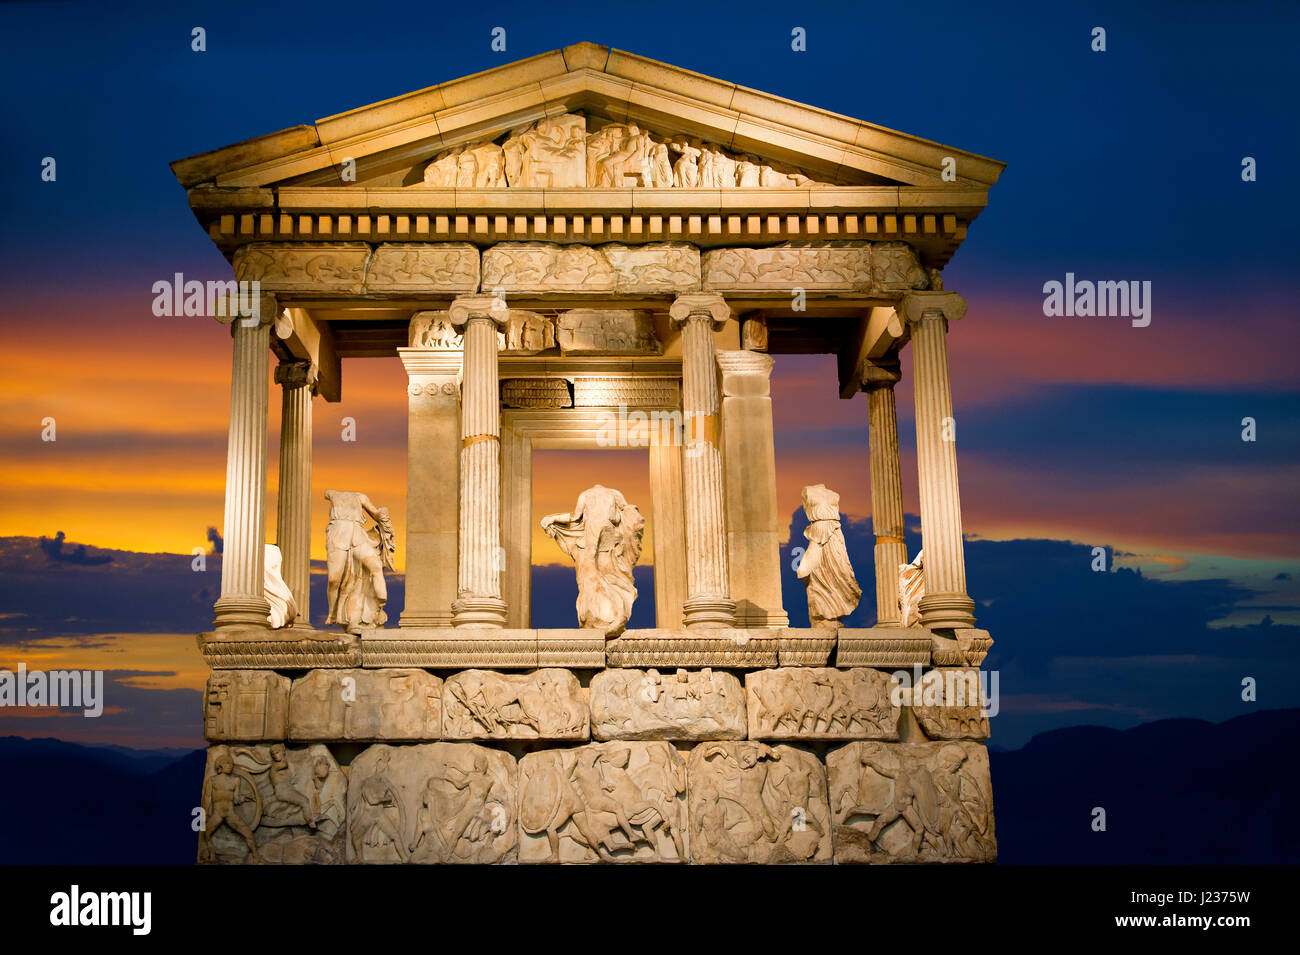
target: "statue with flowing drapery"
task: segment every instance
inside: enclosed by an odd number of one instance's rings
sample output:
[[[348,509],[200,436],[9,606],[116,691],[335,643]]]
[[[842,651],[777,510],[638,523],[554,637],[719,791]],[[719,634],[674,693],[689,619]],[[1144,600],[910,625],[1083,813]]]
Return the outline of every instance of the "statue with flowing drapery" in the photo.
[[[810,626],[814,628],[840,628],[843,619],[855,610],[862,593],[850,562],[840,522],[839,495],[821,484],[803,487],[802,492],[803,508],[809,523],[803,534],[809,543],[795,572],[805,585],[807,592]]]
[[[325,496],[330,504],[330,518],[326,533],[328,578],[327,597],[329,612],[327,623],[335,623],[351,633],[383,626],[387,619],[384,607],[387,597],[384,569],[393,570],[395,535],[387,508],[377,507],[364,494],[357,492],[328,490]],[[366,517],[372,518],[373,524],[367,525]]]
[[[541,522],[543,529],[574,562],[578,585],[577,612],[580,627],[601,629],[609,639],[618,636],[626,628],[637,594],[632,571],[640,556],[645,522],[638,508],[628,503],[621,492],[597,484],[581,493],[572,513],[546,515]]]

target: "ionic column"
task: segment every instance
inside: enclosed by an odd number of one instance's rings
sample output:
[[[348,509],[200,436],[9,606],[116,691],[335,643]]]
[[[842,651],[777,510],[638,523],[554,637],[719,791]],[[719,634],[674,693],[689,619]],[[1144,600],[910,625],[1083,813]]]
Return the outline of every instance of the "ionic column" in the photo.
[[[714,628],[734,626],[736,605],[729,592],[722,462],[718,441],[719,398],[713,334],[729,318],[730,308],[719,294],[695,293],[678,296],[669,310],[672,323],[683,330],[683,406],[686,442],[683,458],[683,494],[685,506],[688,597],[683,606],[684,625],[689,628]]]
[[[877,626],[898,626],[900,621],[898,575],[899,566],[908,562],[904,533],[904,515],[894,387],[900,377],[898,363],[868,363],[862,370],[862,388],[867,394],[872,525],[875,538],[874,553],[877,617]]]
[[[317,368],[310,360],[278,364],[275,370],[275,382],[281,386],[282,400],[277,503],[277,544],[283,556],[282,576],[293,595],[298,610],[296,622],[309,627],[312,454],[312,402],[317,380]]]
[[[898,313],[911,327],[921,519],[926,593],[920,603],[921,624],[931,629],[966,628],[974,625],[974,603],[966,592],[961,515],[955,449],[955,434],[946,343],[947,321],[959,319],[965,314],[966,302],[954,292],[933,291],[907,293],[899,304]]]
[[[269,334],[276,307],[273,296],[260,297],[260,316],[235,318],[232,324],[233,352],[223,540],[221,594],[215,604],[215,627],[269,627],[269,605],[264,595],[264,563],[269,373]]]
[[[399,627],[452,627],[452,605],[456,598],[459,570],[459,506],[461,427],[460,377],[463,358],[460,349],[398,348],[398,352],[408,376],[408,465],[406,518],[405,607],[399,619]]]
[[[775,360],[769,355],[753,350],[726,350],[715,353],[721,373],[723,458],[730,593],[736,604],[736,626],[748,628],[789,627],[789,619],[782,605],[780,562],[780,528],[778,522],[772,404],[770,396],[770,376]]]
[[[500,534],[500,424],[497,327],[505,322],[509,312],[500,299],[490,296],[465,296],[452,301],[449,318],[456,327],[463,327],[463,359],[461,417],[458,592],[452,607],[453,626],[503,628],[507,621],[506,604],[501,595],[499,574]]]

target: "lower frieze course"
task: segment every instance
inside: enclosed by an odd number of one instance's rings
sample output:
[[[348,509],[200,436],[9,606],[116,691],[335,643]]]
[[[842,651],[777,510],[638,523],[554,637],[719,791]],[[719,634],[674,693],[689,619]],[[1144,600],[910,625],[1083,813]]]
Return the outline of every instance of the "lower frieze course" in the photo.
[[[202,864],[333,864],[344,861],[347,780],[328,748],[320,744],[297,748],[278,743],[262,745],[219,745],[209,748],[202,793],[202,825],[199,835],[198,861]]]
[[[393,746],[378,744],[365,749],[350,765],[348,786],[347,859],[350,863],[376,864],[415,863],[509,863],[517,859],[518,829],[515,811],[518,797],[516,760],[507,752],[470,743],[439,743]]]
[[[812,754],[788,745],[771,746],[754,741],[700,743],[690,752],[688,775],[693,862],[706,864],[725,863],[829,863],[832,858],[832,835],[825,774],[821,762]]]
[[[519,860],[526,863],[582,863],[586,862],[681,863],[689,859],[686,795],[686,763],[670,743],[660,741],[596,742],[581,746],[526,753],[519,761],[521,838]]]
[[[884,743],[859,740],[829,752],[826,761],[835,826],[835,860],[844,863],[920,863],[993,862],[997,855],[987,749],[977,742]]]

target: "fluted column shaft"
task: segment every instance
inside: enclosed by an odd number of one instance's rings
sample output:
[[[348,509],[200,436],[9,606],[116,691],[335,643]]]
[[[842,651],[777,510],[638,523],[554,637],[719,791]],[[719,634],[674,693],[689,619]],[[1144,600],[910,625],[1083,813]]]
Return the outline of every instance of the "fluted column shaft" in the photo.
[[[281,386],[282,398],[277,505],[277,544],[283,557],[282,576],[293,595],[297,608],[297,622],[309,626],[312,454],[312,402],[317,378],[316,369],[310,361],[279,364],[275,371],[275,380]]]
[[[898,376],[885,374],[874,378],[864,378],[863,386],[867,393],[872,524],[875,537],[874,553],[877,617],[877,626],[897,626],[900,621],[898,572],[900,565],[908,562],[904,533],[904,515],[894,385]]]
[[[269,605],[264,595],[264,565],[270,316],[264,315],[265,321],[237,320],[232,324],[233,354],[223,537],[221,594],[215,605],[215,625],[220,628],[252,626],[269,627]]]
[[[463,373],[461,421],[458,595],[452,608],[454,626],[503,627],[506,622],[506,605],[500,589],[500,424],[497,328],[508,312],[499,300],[484,295],[455,299],[450,308],[452,323],[463,327]]]
[[[955,447],[955,433],[946,342],[948,320],[962,317],[966,305],[960,296],[947,292],[922,292],[906,295],[900,310],[912,326],[911,339],[916,417],[917,449],[926,595],[920,601],[921,624],[932,629],[964,628],[974,625],[974,603],[966,593],[961,513]]]
[[[682,329],[683,369],[682,373],[684,422],[686,427],[686,446],[683,456],[683,493],[685,506],[688,596],[683,606],[686,627],[716,628],[735,625],[735,602],[730,598],[729,587],[722,457],[718,442],[719,394],[713,336],[729,316],[729,308],[720,295],[692,294],[677,297],[670,311],[673,322]]]

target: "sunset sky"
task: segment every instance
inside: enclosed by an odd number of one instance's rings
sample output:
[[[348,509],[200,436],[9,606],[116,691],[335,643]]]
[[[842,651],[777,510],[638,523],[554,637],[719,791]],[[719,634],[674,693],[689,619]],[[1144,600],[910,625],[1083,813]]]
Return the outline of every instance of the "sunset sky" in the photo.
[[[188,555],[222,519],[230,364],[229,331],[210,319],[153,317],[151,284],[161,278],[228,279],[231,270],[193,219],[167,162],[587,39],[1003,160],[1009,165],[944,278],[970,305],[949,340],[965,533],[975,542],[1073,542],[1081,574],[1024,632],[1053,626],[1092,596],[1087,561],[1093,545],[1114,549],[1118,564],[1185,595],[1219,588],[1196,627],[1300,626],[1300,449],[1293,158],[1298,154],[1294,8],[1257,9],[1249,22],[1216,5],[1026,4],[1027,15],[991,16],[982,5],[575,5],[458,7],[412,3],[394,20],[325,1],[308,16],[249,3],[193,4],[182,9],[70,4],[0,4],[0,71],[9,94],[2,141],[0,261],[0,538],[54,535],[112,551]],[[90,632],[45,605],[41,625],[0,628],[0,665],[111,667],[138,702],[148,691],[168,697],[193,725],[169,733],[107,719],[25,728],[50,714],[0,717],[0,734],[55,735],[140,746],[196,745],[198,692],[205,675],[192,635],[210,623],[210,602],[166,632],[120,619],[111,631]],[[315,403],[313,556],[324,558],[325,488],[359,488],[392,510],[400,543],[405,526],[406,376],[395,357],[346,361],[341,404]],[[773,378],[781,522],[796,512],[802,485],[822,482],[839,491],[846,516],[869,519],[865,396],[840,401],[830,356],[779,356]],[[548,452],[536,456],[534,512],[565,511],[593,479],[648,499],[644,452]],[[1151,281],[1153,314],[1145,329],[1118,318],[1045,318],[1043,284],[1070,273],[1085,279]],[[1188,669],[1152,630],[1164,624],[1135,602],[1114,625],[1160,646],[1124,673],[1171,674],[1162,705],[1122,716],[1203,715],[1202,699],[1180,682]],[[1039,713],[1079,711],[1087,722],[1112,705],[1088,689],[1110,679],[1078,661],[1070,689]],[[5,560],[0,623],[35,614],[15,581],[41,572],[17,544]],[[908,354],[898,394],[906,511],[918,511]],[[272,402],[268,535],[273,535],[278,402]],[[538,534],[534,563],[560,562],[558,550]],[[1090,51],[1092,27],[1107,28],[1107,52]],[[207,29],[207,52],[190,51],[192,27]],[[507,29],[507,53],[489,49],[494,26]],[[790,51],[793,27],[807,29],[808,51]],[[357,420],[357,442],[339,439],[343,416]],[[45,156],[57,159],[57,181],[40,181]],[[1245,156],[1257,159],[1258,181],[1241,181]],[[1257,441],[1242,441],[1242,418],[1256,419]],[[1090,654],[1077,645],[1041,665]],[[1019,687],[1026,714],[1040,688]],[[45,418],[54,418],[57,440],[42,441]]]

